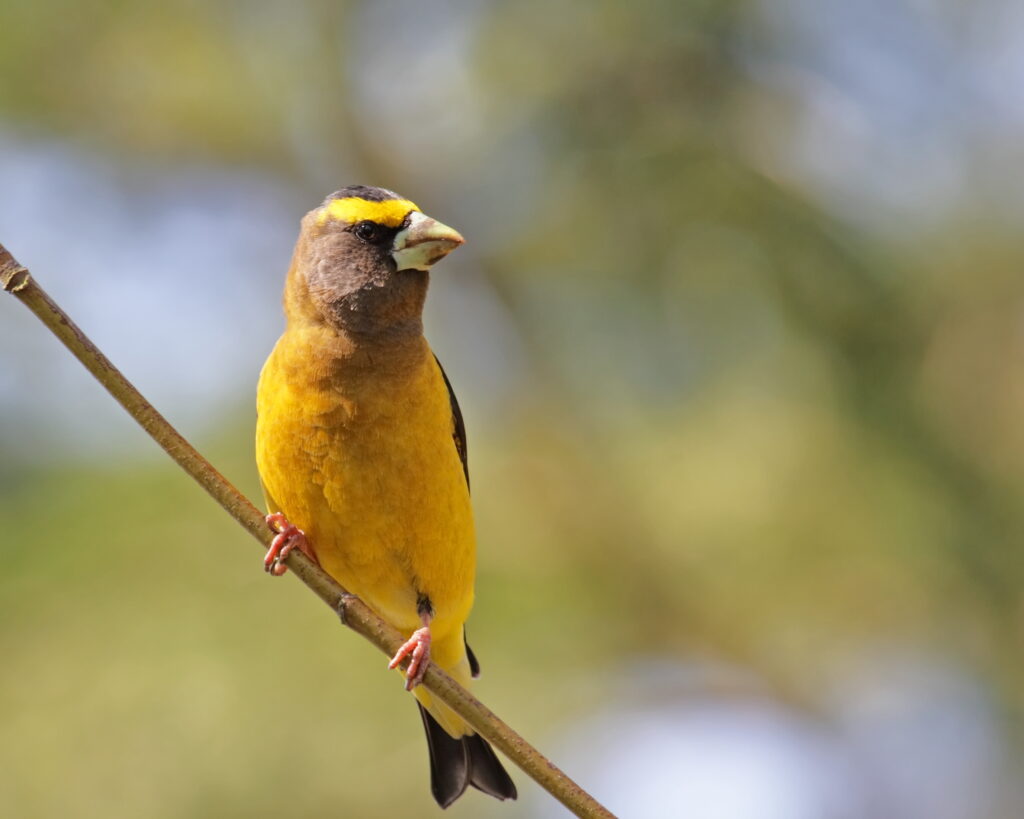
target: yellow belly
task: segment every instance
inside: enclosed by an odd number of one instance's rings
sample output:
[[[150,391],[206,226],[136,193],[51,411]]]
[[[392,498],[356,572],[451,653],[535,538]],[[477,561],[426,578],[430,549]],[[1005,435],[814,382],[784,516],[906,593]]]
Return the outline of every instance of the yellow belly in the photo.
[[[308,342],[285,333],[262,370],[258,394],[257,463],[269,503],[307,533],[323,568],[405,634],[420,626],[418,603],[427,596],[434,610],[435,661],[449,668],[462,662],[462,628],[472,604],[475,563],[475,539],[468,489],[454,441],[452,412],[444,380],[424,340],[422,361],[400,372],[346,374],[343,367],[332,378],[307,378],[301,357],[309,354]]]

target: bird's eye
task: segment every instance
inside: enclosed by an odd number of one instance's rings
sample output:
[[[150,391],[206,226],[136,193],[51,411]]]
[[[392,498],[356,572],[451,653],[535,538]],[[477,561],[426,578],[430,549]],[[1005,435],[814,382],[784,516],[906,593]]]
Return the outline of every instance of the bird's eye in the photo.
[[[381,226],[374,222],[370,221],[363,221],[354,226],[354,232],[357,237],[363,241],[372,243],[378,241],[382,235],[382,231]]]

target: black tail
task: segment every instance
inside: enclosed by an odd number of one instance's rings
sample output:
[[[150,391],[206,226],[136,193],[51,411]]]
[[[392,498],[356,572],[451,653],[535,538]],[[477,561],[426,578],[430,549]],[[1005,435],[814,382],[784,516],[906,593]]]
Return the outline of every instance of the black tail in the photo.
[[[418,705],[425,729],[429,751],[431,772],[431,788],[435,799],[442,808],[446,808],[462,795],[469,785],[501,800],[517,798],[517,792],[513,782],[486,741],[476,734],[453,739],[423,707]]]

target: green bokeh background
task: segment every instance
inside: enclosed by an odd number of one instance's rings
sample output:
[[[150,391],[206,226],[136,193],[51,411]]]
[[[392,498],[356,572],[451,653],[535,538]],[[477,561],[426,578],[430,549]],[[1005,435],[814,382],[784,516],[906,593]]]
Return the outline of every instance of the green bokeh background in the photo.
[[[1024,19],[1007,3],[603,2],[69,2],[0,1],[0,238],[99,343],[244,492],[259,497],[251,451],[254,379],[281,326],[277,304],[297,220],[333,189],[358,182],[396,188],[470,240],[434,274],[427,330],[458,391],[468,423],[479,542],[478,602],[468,629],[485,671],[476,691],[501,715],[625,815],[677,815],[629,809],[644,772],[615,785],[572,750],[573,733],[628,705],[759,702],[814,726],[865,768],[851,812],[801,815],[998,817],[1021,814],[1024,585],[1024,246],[1020,226],[1024,72],[1008,56],[1024,45]],[[0,300],[0,508],[4,526],[0,599],[0,814],[7,816],[400,816],[430,813],[425,752],[414,707],[374,650],[346,633],[296,581],[265,579],[256,546],[134,428],[13,299]],[[915,703],[914,687],[874,714],[892,729],[887,755],[852,745],[848,700],[864,677],[907,667],[966,685],[985,731],[985,756],[928,772],[928,733],[900,735],[900,703]],[[474,793],[450,809],[454,817],[560,815],[521,773],[521,802],[501,806]],[[709,667],[733,669],[726,684],[677,685],[649,700],[632,674]],[[951,775],[966,806],[928,807]],[[912,784],[901,802],[883,784],[905,761]]]

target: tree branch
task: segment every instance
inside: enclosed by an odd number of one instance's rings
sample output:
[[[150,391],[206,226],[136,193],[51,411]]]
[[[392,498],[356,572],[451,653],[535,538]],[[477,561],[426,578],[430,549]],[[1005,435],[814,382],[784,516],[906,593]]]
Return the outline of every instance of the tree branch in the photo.
[[[232,485],[169,424],[37,284],[26,269],[0,243],[0,287],[14,295],[46,325],[145,430],[199,484],[266,549],[274,535],[265,522],[263,513]],[[479,733],[499,749],[534,780],[579,817],[609,817],[613,815],[465,689],[431,663],[422,684],[466,720]],[[285,561],[294,574],[339,615],[342,623],[374,644],[389,657],[395,654],[405,638],[297,549],[292,551]]]

